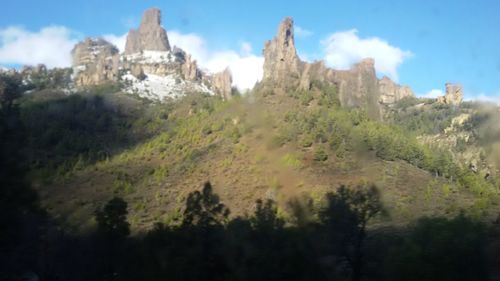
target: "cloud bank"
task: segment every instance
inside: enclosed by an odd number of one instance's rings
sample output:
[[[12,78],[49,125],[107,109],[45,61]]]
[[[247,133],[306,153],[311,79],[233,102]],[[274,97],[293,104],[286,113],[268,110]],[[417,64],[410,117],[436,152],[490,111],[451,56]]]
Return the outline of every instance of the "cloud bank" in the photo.
[[[375,69],[380,74],[386,75],[396,82],[398,81],[398,76],[397,69],[405,60],[413,55],[410,51],[404,51],[391,45],[386,41],[377,37],[363,38],[359,37],[355,28],[351,30],[333,33],[320,42],[323,48],[325,62],[331,67],[344,70],[348,69],[354,64],[368,57],[375,59]]]
[[[21,27],[9,27],[4,29],[0,29],[0,63],[6,65],[32,65],[41,63],[51,67],[65,67],[71,65],[71,57],[70,52],[78,40],[78,35],[67,28],[62,26],[51,26],[43,28],[36,32],[29,31]]]

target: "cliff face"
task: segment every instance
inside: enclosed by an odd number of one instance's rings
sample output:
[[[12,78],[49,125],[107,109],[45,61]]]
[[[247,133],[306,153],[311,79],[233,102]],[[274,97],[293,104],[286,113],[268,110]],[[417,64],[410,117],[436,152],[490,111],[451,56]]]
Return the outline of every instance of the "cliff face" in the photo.
[[[227,99],[231,99],[232,87],[231,88],[232,82],[232,78],[230,70],[227,67],[224,71],[213,75],[212,82],[213,87],[222,95],[224,99],[229,100]]]
[[[88,39],[77,44],[72,53],[73,59],[74,79],[76,86],[87,86],[100,84],[109,81],[122,81],[126,86],[126,91],[141,94],[146,97],[155,99],[174,98],[193,91],[219,95],[228,100],[231,96],[231,87],[232,80],[230,70],[217,74],[206,74],[199,69],[196,61],[189,54],[177,47],[171,48],[165,29],[161,25],[161,12],[157,9],[149,9],[144,14],[139,28],[131,30],[128,35],[124,54],[120,55],[118,49],[110,43],[102,39]]]
[[[381,94],[380,99],[381,104],[389,104],[387,105],[393,104],[402,99],[408,97],[413,97],[415,96],[412,90],[407,86],[400,86],[395,83],[390,79],[385,76],[378,82],[379,86],[379,90]]]
[[[366,58],[345,72],[328,68],[322,61],[311,63],[302,62],[297,55],[294,39],[293,18],[286,17],[280,25],[276,36],[273,40],[266,42],[263,54],[265,59],[264,66],[264,76],[261,84],[270,87],[284,91],[299,89],[310,89],[314,80],[329,84],[336,84],[341,104],[346,107],[364,107],[372,117],[380,118],[381,104],[392,104],[407,96],[413,96],[413,92],[407,87],[402,87],[396,84],[386,77],[379,81],[376,76],[374,59]]]

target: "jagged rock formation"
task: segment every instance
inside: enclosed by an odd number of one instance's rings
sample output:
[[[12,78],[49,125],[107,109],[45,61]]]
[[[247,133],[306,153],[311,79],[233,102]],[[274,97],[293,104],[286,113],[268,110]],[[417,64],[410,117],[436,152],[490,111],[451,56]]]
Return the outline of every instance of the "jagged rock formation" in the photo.
[[[294,39],[293,18],[287,17],[280,25],[277,32],[277,36],[272,40],[265,43],[264,54],[265,59],[264,64],[264,72],[263,79],[272,81],[278,87],[285,87],[297,80],[301,73],[301,69],[302,63],[299,58],[296,51]]]
[[[463,99],[463,90],[462,86],[458,84],[448,83],[446,85],[446,92],[445,96],[438,97],[438,102],[443,104],[458,105],[462,103]]]
[[[154,8],[145,11],[140,25],[139,30],[131,29],[128,34],[125,49],[125,54],[129,55],[132,54],[147,50],[152,51],[170,51],[170,46],[166,31],[161,26],[161,10]]]
[[[216,90],[223,98],[227,100],[231,99],[232,89],[232,78],[230,70],[227,68],[222,72],[218,73],[214,75],[212,80],[213,86]]]
[[[96,39],[88,38],[77,44],[72,51],[74,75],[76,86],[95,85],[108,81],[116,81],[118,77],[119,51],[115,46],[103,39]]]
[[[401,86],[396,84],[392,80],[385,76],[379,81],[379,90],[381,94],[380,99],[380,103],[385,104],[393,104],[402,99],[408,97],[413,97],[415,96],[412,90],[407,86]]]
[[[263,80],[260,84],[261,87],[271,87],[283,91],[299,89],[310,89],[314,81],[333,84],[337,86],[340,101],[342,106],[353,107],[364,107],[372,117],[379,118],[381,109],[380,103],[385,104],[392,104],[404,97],[413,95],[411,89],[397,85],[386,77],[379,82],[376,76],[373,59],[367,58],[355,65],[350,70],[344,71],[327,68],[323,61],[308,63],[301,61],[297,54],[294,41],[293,19],[287,16],[279,26],[277,36],[271,41],[266,42],[263,54],[265,59]]]
[[[175,46],[171,50],[166,31],[161,26],[161,12],[157,9],[150,9],[145,12],[139,29],[130,31],[127,37],[126,51],[121,56],[117,48],[103,39],[88,39],[77,44],[72,52],[73,58],[74,80],[77,86],[97,85],[107,81],[122,81],[126,86],[126,92],[137,93],[145,97],[155,99],[176,98],[190,92],[204,92],[210,94],[217,94],[226,99],[230,99],[232,78],[229,69],[219,74],[207,74],[202,72],[193,58],[183,50]]]

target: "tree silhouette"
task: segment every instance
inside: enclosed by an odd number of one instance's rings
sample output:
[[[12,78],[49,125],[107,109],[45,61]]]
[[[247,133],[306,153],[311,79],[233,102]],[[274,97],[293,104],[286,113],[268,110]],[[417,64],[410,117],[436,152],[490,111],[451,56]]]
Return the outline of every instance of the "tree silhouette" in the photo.
[[[0,74],[0,106],[5,110],[9,110],[11,107],[15,99],[17,99],[21,94],[20,85],[22,85],[21,76],[18,74],[9,75],[7,74]]]
[[[373,184],[367,187],[361,185],[354,189],[350,189],[345,186],[341,186],[336,193],[331,193],[327,194],[327,205],[320,213],[320,219],[329,232],[327,232],[334,243],[338,254],[345,259],[351,270],[351,280],[356,281],[361,280],[361,277],[364,260],[363,246],[366,238],[366,227],[368,222],[376,215],[383,211],[378,190]]]
[[[206,182],[201,192],[200,191],[196,191],[189,194],[186,202],[186,206],[182,223],[183,226],[191,226],[196,225],[200,227],[219,226],[225,224],[230,212],[226,206],[220,202],[218,195],[214,194],[212,186],[210,182]]]
[[[104,207],[104,208],[96,211],[95,216],[98,226],[98,232],[109,238],[116,240],[127,237],[130,233],[130,225],[127,221],[127,203],[123,199],[118,197],[113,197]]]

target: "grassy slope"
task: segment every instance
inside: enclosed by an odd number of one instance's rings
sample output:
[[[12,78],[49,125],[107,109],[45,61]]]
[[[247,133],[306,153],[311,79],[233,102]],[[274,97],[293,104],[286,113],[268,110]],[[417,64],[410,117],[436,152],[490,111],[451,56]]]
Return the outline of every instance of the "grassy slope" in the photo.
[[[342,184],[353,185],[364,182],[374,182],[380,187],[385,204],[394,223],[404,223],[423,215],[444,214],[455,214],[462,208],[478,215],[492,207],[491,200],[470,192],[444,177],[437,177],[402,160],[388,161],[382,160],[371,151],[353,152],[341,155],[331,149],[327,142],[315,140],[301,127],[286,120],[295,115],[313,116],[325,106],[319,104],[320,97],[316,93],[306,101],[286,96],[273,95],[265,97],[255,95],[225,103],[213,98],[191,96],[179,101],[169,115],[163,130],[154,137],[128,149],[106,160],[95,163],[57,178],[53,183],[38,187],[43,203],[56,219],[79,230],[94,226],[92,215],[94,210],[115,195],[123,196],[129,203],[129,218],[134,230],[148,229],[157,221],[175,223],[181,216],[183,204],[188,193],[201,187],[205,181],[210,180],[222,200],[231,210],[233,215],[251,214],[256,198],[271,198],[279,203],[281,216],[287,217],[287,203],[291,198],[308,196],[318,203],[324,193],[333,190]],[[328,156],[327,161],[315,161],[318,150],[324,150]],[[333,108],[341,113],[349,114],[347,110]]]

